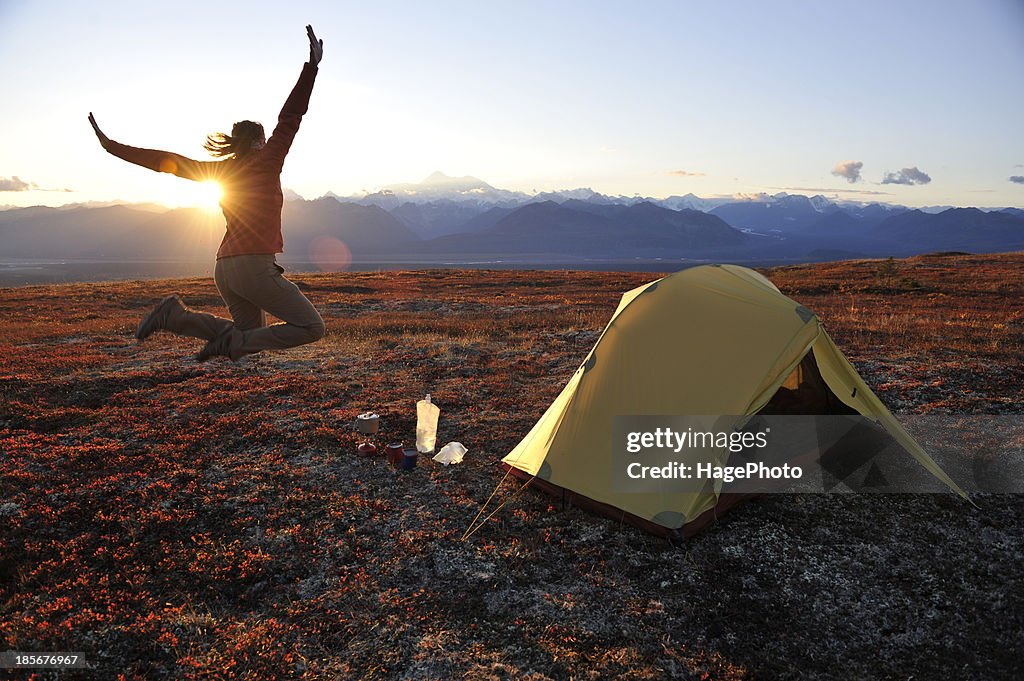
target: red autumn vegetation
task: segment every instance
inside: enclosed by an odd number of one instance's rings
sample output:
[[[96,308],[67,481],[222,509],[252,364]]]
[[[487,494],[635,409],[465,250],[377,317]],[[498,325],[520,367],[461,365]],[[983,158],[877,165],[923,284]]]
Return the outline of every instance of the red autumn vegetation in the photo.
[[[231,363],[196,364],[190,357],[202,342],[159,334],[140,346],[131,335],[139,318],[161,297],[175,291],[191,306],[225,315],[212,281],[200,279],[23,287],[0,290],[0,650],[82,652],[94,669],[61,673],[60,678],[153,679],[518,678],[718,678],[1009,677],[1022,659],[1024,502],[1014,495],[981,495],[977,511],[952,495],[776,496],[745,504],[682,549],[526,490],[464,543],[459,538],[500,479],[495,463],[528,431],[594,342],[622,292],[654,277],[645,273],[429,271],[292,275],[323,313],[329,333],[319,344]],[[1019,414],[1024,396],[1024,254],[994,256],[938,256],[775,268],[765,272],[787,294],[814,311],[875,391],[897,413]],[[381,458],[356,457],[355,415],[373,409],[383,417],[377,444],[415,440],[415,401],[428,391],[442,410],[438,442],[461,441],[470,449],[463,464],[446,468],[422,458],[416,471],[395,474]],[[495,497],[506,500],[519,485],[509,479]]]

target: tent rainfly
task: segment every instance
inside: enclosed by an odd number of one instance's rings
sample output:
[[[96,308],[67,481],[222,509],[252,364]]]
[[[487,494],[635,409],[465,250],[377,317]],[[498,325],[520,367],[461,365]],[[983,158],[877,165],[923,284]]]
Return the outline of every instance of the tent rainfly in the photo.
[[[709,485],[699,492],[652,494],[619,493],[613,488],[611,423],[617,415],[752,415],[765,412],[779,393],[803,394],[802,414],[846,413],[866,416],[945,485],[966,498],[964,493],[929,456],[877,398],[828,335],[816,315],[781,293],[769,280],[751,269],[730,265],[710,265],[687,269],[626,292],[594,347],[563,390],[522,441],[502,461],[505,468],[539,488],[585,508],[589,508],[669,538],[690,537],[740,500],[740,495],[721,494]],[[779,390],[786,385],[800,390]]]

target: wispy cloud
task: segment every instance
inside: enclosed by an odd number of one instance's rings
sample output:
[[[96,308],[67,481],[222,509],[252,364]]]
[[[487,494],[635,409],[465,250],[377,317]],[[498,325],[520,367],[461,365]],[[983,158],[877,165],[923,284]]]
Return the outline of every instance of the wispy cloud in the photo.
[[[0,191],[12,191],[10,192],[26,191],[39,188],[35,183],[23,181],[17,176],[13,176],[10,178],[4,178],[0,177]]]
[[[880,195],[891,195],[891,192],[875,190],[851,189],[821,188],[801,187],[772,187],[770,188],[785,191],[797,191],[821,193],[823,194],[830,193],[834,194],[838,193],[851,194]]]
[[[886,173],[881,182],[883,184],[919,185],[926,184],[931,182],[931,177],[927,174],[919,169],[916,167],[903,168],[898,173]]]
[[[57,189],[44,188],[33,182],[26,182],[16,175],[9,178],[0,177],[0,192],[15,192],[28,191],[32,190],[37,191],[74,192],[74,190],[69,188]]]
[[[702,172],[693,172],[680,169],[672,170],[667,172],[668,175],[676,176],[681,177],[701,177],[706,175]]]
[[[1014,175],[1016,176],[1010,176],[1008,181],[1019,184],[1024,184],[1024,176]]]
[[[851,160],[839,162],[830,173],[836,176],[845,178],[851,184],[858,182],[861,178],[861,171],[864,162]]]

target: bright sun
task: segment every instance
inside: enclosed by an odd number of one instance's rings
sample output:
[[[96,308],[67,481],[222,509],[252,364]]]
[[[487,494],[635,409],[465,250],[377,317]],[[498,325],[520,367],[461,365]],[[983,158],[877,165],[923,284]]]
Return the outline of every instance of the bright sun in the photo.
[[[169,185],[160,198],[160,202],[171,207],[195,207],[211,213],[216,213],[220,210],[219,205],[222,195],[222,186],[214,181],[199,182],[179,181]]]

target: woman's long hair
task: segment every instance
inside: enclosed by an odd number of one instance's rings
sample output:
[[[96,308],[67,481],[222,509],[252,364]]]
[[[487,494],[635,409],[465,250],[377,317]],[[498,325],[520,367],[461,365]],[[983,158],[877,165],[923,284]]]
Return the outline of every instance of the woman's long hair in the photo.
[[[242,158],[255,149],[260,147],[265,140],[264,130],[262,124],[246,120],[234,123],[230,135],[220,132],[208,135],[204,148],[212,155],[219,158]]]

